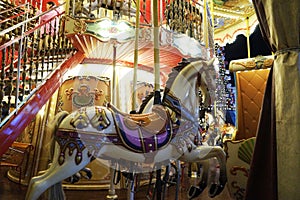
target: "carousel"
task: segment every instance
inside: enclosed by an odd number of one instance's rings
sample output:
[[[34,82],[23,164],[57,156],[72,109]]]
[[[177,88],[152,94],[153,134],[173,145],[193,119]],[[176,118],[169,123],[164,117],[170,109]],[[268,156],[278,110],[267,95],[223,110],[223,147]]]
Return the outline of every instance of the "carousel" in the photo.
[[[2,62],[0,76],[0,143],[0,169],[6,172],[0,179],[6,179],[24,188],[21,197],[1,195],[5,198],[11,198],[31,200],[40,199],[69,199],[67,191],[76,191],[82,193],[93,191],[107,191],[98,199],[169,199],[168,194],[177,199],[296,199],[298,193],[293,186],[300,176],[296,167],[300,159],[295,146],[299,121],[299,44],[293,44],[299,29],[287,35],[279,27],[289,9],[297,8],[296,3],[285,2],[286,9],[277,17],[271,8],[278,6],[275,2],[270,5],[264,2],[243,0],[236,1],[201,0],[197,1],[175,0],[150,1],[146,0],[91,0],[53,1],[54,5],[49,7],[49,1],[15,1],[1,0],[0,58]],[[247,57],[226,63],[225,47],[241,34],[246,37]],[[252,58],[250,36],[258,24],[270,48],[271,55],[261,55]],[[298,24],[299,12],[292,10],[290,14],[290,23]],[[285,143],[279,138],[287,129],[291,138]],[[291,41],[280,34],[292,36]],[[284,95],[296,96],[287,100]],[[123,191],[127,194],[120,196],[119,191]]]

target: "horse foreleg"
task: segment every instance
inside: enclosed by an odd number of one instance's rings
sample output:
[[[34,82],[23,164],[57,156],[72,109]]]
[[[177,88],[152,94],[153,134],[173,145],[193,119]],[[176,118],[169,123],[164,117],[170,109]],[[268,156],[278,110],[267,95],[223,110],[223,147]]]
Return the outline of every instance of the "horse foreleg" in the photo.
[[[209,196],[213,198],[214,197],[220,193],[223,189],[219,188],[221,184],[218,182],[220,182],[219,177],[220,179],[220,170],[219,172],[220,164],[219,165],[218,160],[215,158],[211,158],[210,160],[209,158],[209,168],[207,172],[207,173],[209,176],[209,177],[208,181],[210,185],[209,192]]]
[[[196,185],[191,185],[190,189],[189,187],[188,196],[189,200],[193,199],[199,196],[204,190],[207,186],[208,179],[209,161],[210,160],[205,160],[198,162],[198,166],[199,164],[201,167],[200,180],[198,184]]]
[[[89,156],[88,155],[88,151],[86,148],[82,153],[82,161],[77,166],[75,162],[76,151],[76,149],[70,157],[68,153],[67,152],[66,157],[64,163],[61,165],[58,164],[58,161],[59,151],[55,150],[54,159],[53,157],[53,162],[48,170],[43,174],[32,178],[28,187],[28,188],[25,200],[35,200],[50,187],[74,174],[83,168],[91,161],[91,157]],[[58,149],[60,148],[55,148]]]
[[[226,155],[222,148],[220,147],[215,146],[211,152],[210,153],[210,163],[212,166],[213,170],[210,170],[210,173],[214,172],[213,176],[211,178],[215,179],[213,181],[210,185],[209,192],[209,196],[212,198],[220,194],[223,190],[227,181],[226,168]],[[216,176],[219,176],[219,182],[215,182]],[[216,162],[217,159],[217,164]]]
[[[219,184],[212,184],[210,190],[209,194],[212,198],[213,197],[221,193],[223,190],[227,181],[226,168],[226,155],[222,148],[218,146],[200,146],[195,149],[194,149],[190,152],[183,154],[185,155],[181,158],[185,161],[190,162],[198,162],[212,158],[216,158],[218,160],[219,166],[220,171]]]
[[[220,148],[215,148],[212,154],[217,160],[218,164],[218,166],[215,165],[217,165],[214,160],[211,159],[212,163],[213,161],[214,167],[213,165],[216,174],[214,175],[219,176],[219,183],[214,183],[210,185],[210,187],[209,196],[212,198],[220,194],[223,190],[227,181],[226,162],[226,155],[222,148],[218,147]]]

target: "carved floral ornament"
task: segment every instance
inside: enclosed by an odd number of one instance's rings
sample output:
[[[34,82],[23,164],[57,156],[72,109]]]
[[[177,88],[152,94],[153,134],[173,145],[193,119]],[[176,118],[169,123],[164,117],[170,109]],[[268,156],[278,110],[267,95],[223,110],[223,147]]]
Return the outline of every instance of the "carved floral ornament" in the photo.
[[[73,31],[76,33],[82,34],[82,33],[86,32],[87,26],[87,25],[83,20],[77,19],[74,21],[74,26]]]
[[[100,100],[100,97],[104,95],[104,91],[101,89],[95,88],[91,91],[89,86],[86,84],[80,84],[76,91],[73,87],[69,87],[71,88],[65,90],[65,92],[64,92],[67,97],[67,100],[72,100],[72,103],[79,107],[90,105],[92,105],[94,104],[94,100]]]
[[[249,59],[244,59],[233,61],[231,61],[230,66],[231,67],[229,67],[231,71],[236,71],[245,69],[249,70],[254,69],[264,69],[272,67],[274,60],[272,57],[264,56],[257,56],[257,57]]]
[[[81,34],[85,33],[87,29],[87,25],[85,21],[84,20],[76,19],[73,18],[68,16],[63,16],[62,21],[63,25],[64,23],[65,30],[65,34]]]

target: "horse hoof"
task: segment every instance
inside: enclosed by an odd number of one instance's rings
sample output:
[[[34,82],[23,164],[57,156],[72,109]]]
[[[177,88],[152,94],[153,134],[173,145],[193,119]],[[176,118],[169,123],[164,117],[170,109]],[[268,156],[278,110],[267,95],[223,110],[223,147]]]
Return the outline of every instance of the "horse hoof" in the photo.
[[[191,200],[197,197],[202,193],[204,189],[200,188],[202,187],[190,186],[188,193],[188,199]]]
[[[223,185],[218,185],[214,183],[215,184],[211,184],[209,191],[209,197],[213,198],[218,195],[223,191],[224,187]]]
[[[65,181],[70,183],[73,184],[79,181],[81,177],[80,173],[75,173],[75,174],[71,176],[66,179],[65,180]]]
[[[83,174],[83,177],[87,179],[88,180],[90,180],[91,179],[93,174],[92,173],[91,169],[87,168],[83,168],[80,172],[84,173]]]

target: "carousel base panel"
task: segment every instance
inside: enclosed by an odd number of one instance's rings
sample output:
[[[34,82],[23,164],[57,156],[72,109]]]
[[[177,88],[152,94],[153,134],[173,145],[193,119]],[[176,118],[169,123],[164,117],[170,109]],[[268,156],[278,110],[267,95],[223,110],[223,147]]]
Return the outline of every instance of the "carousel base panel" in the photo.
[[[26,194],[27,186],[21,185],[8,179],[7,174],[7,170],[3,169],[0,172],[0,199],[23,200]],[[73,190],[65,189],[64,191],[67,199],[78,200],[82,200],[82,198],[90,200],[105,200],[108,193],[107,189],[92,190],[86,191],[88,190]],[[227,188],[218,196],[212,199],[208,197],[207,189],[205,189],[201,195],[194,200],[232,200],[229,195]],[[187,192],[189,188],[190,184],[190,180],[186,177],[184,182],[182,183],[181,188],[179,194],[179,200],[187,200]],[[139,188],[135,195],[135,200],[145,200],[148,187],[148,184]],[[175,200],[175,186],[172,186],[167,189],[165,200]],[[116,189],[116,193],[118,196],[118,200],[127,200],[127,189]],[[48,200],[48,197],[42,197],[38,200]]]

